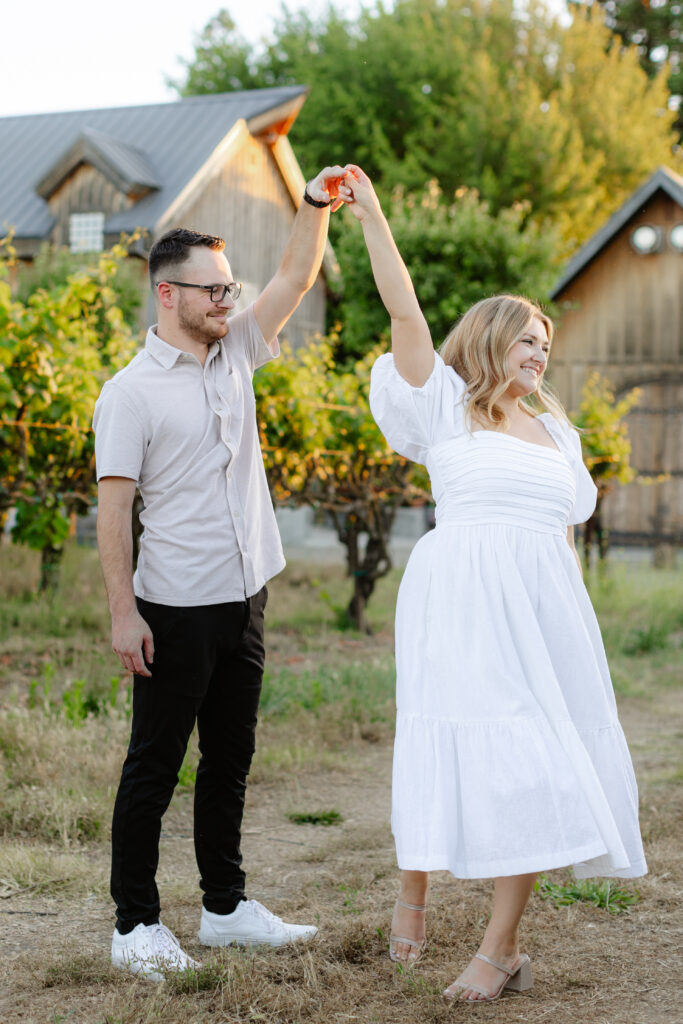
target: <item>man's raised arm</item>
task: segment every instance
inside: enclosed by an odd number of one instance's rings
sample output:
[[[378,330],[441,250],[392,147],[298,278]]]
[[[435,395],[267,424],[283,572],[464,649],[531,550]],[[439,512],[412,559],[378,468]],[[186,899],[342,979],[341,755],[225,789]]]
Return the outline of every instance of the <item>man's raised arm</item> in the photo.
[[[313,285],[319,272],[326,244],[330,213],[343,204],[337,199],[339,185],[346,172],[342,166],[331,166],[323,169],[306,187],[307,200],[302,201],[294,221],[293,227],[277,271],[254,304],[254,311],[258,325],[266,341],[270,345],[299,304],[304,295]]]

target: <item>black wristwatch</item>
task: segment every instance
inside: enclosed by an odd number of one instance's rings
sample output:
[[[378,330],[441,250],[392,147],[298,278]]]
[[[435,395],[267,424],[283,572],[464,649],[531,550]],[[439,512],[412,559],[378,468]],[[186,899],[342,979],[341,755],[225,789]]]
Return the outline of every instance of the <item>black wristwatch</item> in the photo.
[[[306,186],[304,193],[303,198],[307,203],[316,208],[324,208],[330,205],[332,201],[331,199],[327,201],[320,201],[312,198],[308,193]]]

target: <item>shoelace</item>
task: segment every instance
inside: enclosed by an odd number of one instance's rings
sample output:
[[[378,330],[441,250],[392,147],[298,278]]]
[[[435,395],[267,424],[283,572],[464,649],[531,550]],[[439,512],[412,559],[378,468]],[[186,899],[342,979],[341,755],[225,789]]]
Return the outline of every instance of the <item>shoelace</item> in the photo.
[[[171,954],[176,961],[181,964],[185,962],[185,955],[178,941],[170,930],[165,925],[158,923],[154,928],[154,943],[155,947],[161,955],[167,954]]]
[[[281,919],[279,918],[259,902],[255,900],[251,900],[251,902],[255,911],[266,923],[268,930],[273,931],[276,925],[281,924]]]

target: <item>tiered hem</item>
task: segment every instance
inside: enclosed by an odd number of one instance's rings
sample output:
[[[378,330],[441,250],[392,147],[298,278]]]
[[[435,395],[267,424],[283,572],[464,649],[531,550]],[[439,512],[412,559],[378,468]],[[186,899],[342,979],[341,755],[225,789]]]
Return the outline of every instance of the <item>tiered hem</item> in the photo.
[[[570,720],[550,722],[542,715],[458,722],[399,712],[394,762],[392,826],[396,841],[399,867],[406,870],[447,870],[458,878],[489,878],[573,866],[577,877],[609,876],[638,877],[646,872],[638,831],[637,794],[623,734],[618,722],[580,733]]]

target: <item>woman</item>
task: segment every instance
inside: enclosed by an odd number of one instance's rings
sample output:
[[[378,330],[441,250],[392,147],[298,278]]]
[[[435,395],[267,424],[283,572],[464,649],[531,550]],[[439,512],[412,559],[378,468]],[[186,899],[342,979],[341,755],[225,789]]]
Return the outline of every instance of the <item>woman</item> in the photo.
[[[415,546],[400,588],[396,614],[397,726],[394,759],[392,823],[402,883],[392,922],[391,957],[408,965],[418,960],[425,946],[425,907],[429,871],[447,869],[457,878],[494,878],[492,916],[475,957],[443,995],[473,1001],[493,1001],[507,988],[521,990],[531,986],[530,960],[518,950],[518,926],[538,871],[572,865],[578,878],[600,875],[635,877],[646,872],[638,824],[636,783],[616,708],[600,632],[583,582],[572,530],[594,510],[596,490],[582,461],[579,437],[543,381],[553,334],[552,322],[531,301],[503,295],[479,302],[461,318],[437,355],[410,280],[370,182],[360,168],[350,164],[340,194],[361,223],[379,293],[391,318],[392,353],[381,356],[373,368],[370,400],[373,415],[393,449],[428,468],[436,503],[436,528]]]

